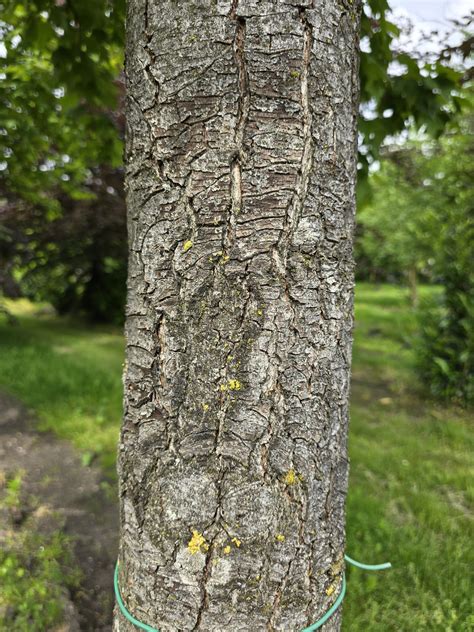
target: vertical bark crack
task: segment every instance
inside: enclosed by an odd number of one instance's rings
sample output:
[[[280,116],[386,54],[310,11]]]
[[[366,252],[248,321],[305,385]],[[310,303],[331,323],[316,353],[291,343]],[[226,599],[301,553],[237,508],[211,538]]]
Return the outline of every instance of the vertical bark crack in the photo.
[[[300,91],[301,95],[303,147],[298,179],[296,184],[295,191],[286,213],[284,226],[277,246],[274,250],[273,256],[277,270],[281,276],[286,276],[286,268],[288,251],[292,236],[297,227],[303,211],[308,189],[313,160],[312,115],[309,100],[309,71],[313,41],[313,28],[308,19],[304,8],[300,8],[299,16],[303,26],[303,52]]]
[[[229,13],[229,17],[235,19],[236,15],[237,8],[239,3],[239,0],[232,0],[231,8],[230,9]]]
[[[235,130],[235,141],[239,155],[242,157],[243,149],[243,140],[246,126],[249,114],[250,99],[249,82],[249,78],[245,53],[246,23],[244,18],[237,17],[236,33],[234,41],[234,55],[238,73],[239,102],[238,109],[237,124]]]
[[[295,229],[302,213],[307,193],[313,160],[312,116],[309,99],[309,70],[313,41],[313,32],[312,27],[307,18],[305,10],[300,10],[300,17],[303,24],[304,32],[303,62],[301,80],[301,100],[303,111],[303,130],[304,144],[301,168],[300,182],[296,192],[293,216],[292,221],[292,229]]]
[[[234,42],[234,57],[237,68],[238,88],[238,107],[237,118],[234,135],[235,152],[230,167],[230,205],[224,241],[224,249],[228,252],[234,239],[236,216],[240,211],[242,206],[242,164],[245,158],[244,145],[245,130],[249,115],[250,101],[249,78],[245,53],[246,21],[242,18],[236,17],[237,6],[238,2],[234,2],[230,15],[236,22],[236,28]]]
[[[184,190],[184,195],[186,211],[188,216],[191,233],[188,239],[194,242],[197,236],[198,228],[198,224],[195,210],[194,205],[194,198],[191,194],[192,186],[192,171],[190,171],[186,178]]]
[[[201,581],[201,600],[199,608],[197,615],[196,622],[191,632],[194,632],[199,629],[201,622],[203,614],[208,606],[209,599],[207,591],[207,582],[212,570],[212,557],[213,547],[214,541],[212,541],[206,554],[205,562],[203,571],[203,575]]]

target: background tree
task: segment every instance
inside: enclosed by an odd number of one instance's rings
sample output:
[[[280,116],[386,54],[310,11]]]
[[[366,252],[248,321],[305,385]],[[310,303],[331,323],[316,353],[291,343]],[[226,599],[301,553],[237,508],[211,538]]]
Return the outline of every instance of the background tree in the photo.
[[[474,118],[472,108],[469,115],[463,118],[459,131],[446,135],[433,147],[428,157],[420,161],[424,172],[423,200],[429,209],[439,232],[434,242],[433,265],[435,275],[442,288],[437,305],[428,306],[420,315],[421,337],[418,349],[418,367],[422,381],[433,395],[464,404],[474,404],[474,263],[472,255],[472,248],[474,241],[474,192],[472,186],[474,174]]]
[[[127,55],[128,105],[127,181],[130,246],[124,419],[119,458],[121,511],[120,584],[125,602],[136,617],[161,629],[234,630],[299,630],[325,613],[341,587],[344,546],[344,507],[347,478],[346,444],[353,298],[352,241],[356,170],[358,3],[229,2],[144,2],[129,2]],[[130,630],[130,626],[120,614],[115,629]],[[326,628],[339,629],[337,615]]]
[[[3,229],[13,237],[0,246],[9,263],[2,282],[2,290],[9,295],[19,291],[32,298],[50,301],[61,311],[85,312],[94,319],[119,320],[123,317],[124,283],[126,272],[126,233],[123,195],[122,144],[123,118],[120,113],[121,84],[119,80],[122,66],[124,9],[123,2],[103,0],[88,2],[37,0],[28,3],[4,0],[0,4],[0,38],[6,54],[0,58],[2,77],[0,84],[0,219]]]
[[[73,197],[58,191],[56,200],[60,205],[62,211],[46,222],[44,208],[29,203],[17,201],[5,204],[2,211],[2,225],[6,233],[5,239],[0,241],[0,256],[5,262],[5,277],[3,283],[5,294],[10,297],[22,294],[39,301],[49,301],[60,314],[72,312],[82,314],[95,321],[115,322],[119,324],[123,322],[127,253],[125,235],[126,225],[122,169],[102,167],[92,169],[82,187],[82,195]]]
[[[434,283],[433,259],[439,234],[439,220],[435,215],[432,208],[426,206],[425,193],[423,181],[423,170],[420,164],[421,148],[419,143],[404,143],[386,149],[381,157],[380,168],[370,176],[369,181],[371,192],[371,201],[360,206],[357,217],[358,236],[356,243],[357,276],[361,279],[368,279],[375,282],[387,281],[407,284],[410,289],[412,305],[416,305],[418,301],[418,279]]]
[[[424,305],[420,312],[420,333],[417,345],[419,360],[418,365],[421,381],[433,395],[453,400],[459,403],[473,403],[474,348],[472,335],[474,331],[474,265],[472,259],[472,246],[474,235],[474,202],[471,183],[473,176],[473,118],[471,102],[466,98],[466,108],[437,141],[425,137],[392,147],[384,152],[380,170],[371,175],[370,182],[373,193],[371,203],[362,208],[358,216],[360,236],[357,242],[358,278],[369,278],[386,281],[408,278],[411,289],[412,298],[416,298],[416,278],[437,284],[440,290],[436,305]]]

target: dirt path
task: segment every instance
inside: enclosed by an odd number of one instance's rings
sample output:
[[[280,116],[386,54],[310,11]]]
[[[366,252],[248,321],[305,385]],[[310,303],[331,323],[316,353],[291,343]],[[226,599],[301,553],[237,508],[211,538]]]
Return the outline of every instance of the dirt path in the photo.
[[[20,470],[24,470],[23,487],[25,494],[36,497],[41,506],[50,511],[62,531],[73,539],[75,557],[84,577],[80,590],[73,595],[68,596],[66,606],[66,624],[60,629],[66,632],[103,632],[110,630],[113,605],[112,580],[117,548],[117,510],[113,491],[107,494],[102,473],[97,466],[84,467],[78,454],[70,443],[58,439],[50,433],[39,433],[35,428],[35,420],[20,402],[0,392],[0,469],[7,476],[13,475]],[[30,510],[25,506],[25,514]],[[19,516],[20,521],[27,516]]]

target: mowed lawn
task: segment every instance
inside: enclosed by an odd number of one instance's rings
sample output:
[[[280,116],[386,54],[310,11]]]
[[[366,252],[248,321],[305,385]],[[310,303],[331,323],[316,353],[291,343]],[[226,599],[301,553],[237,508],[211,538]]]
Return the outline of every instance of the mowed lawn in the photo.
[[[46,306],[39,307],[22,300],[6,305],[18,319],[17,325],[9,325],[0,316],[0,388],[16,396],[35,412],[40,422],[40,429],[54,431],[58,436],[71,440],[82,453],[85,465],[98,458],[110,476],[114,476],[116,451],[122,411],[122,365],[124,357],[124,342],[122,332],[119,328],[93,326],[69,319],[52,316]]]
[[[391,561],[394,569],[375,573],[349,568],[343,627],[344,631],[465,632],[474,630],[473,602],[474,534],[472,513],[474,490],[472,414],[441,406],[424,398],[415,378],[413,344],[416,322],[408,301],[407,291],[396,287],[359,284],[356,291],[356,317],[350,438],[351,470],[347,517],[347,550],[350,556],[367,563]],[[42,427],[73,441],[83,454],[85,464],[96,458],[109,475],[113,476],[122,402],[123,337],[120,330],[89,326],[50,315],[25,301],[12,305],[20,320],[13,328],[0,319],[0,388],[15,395],[36,412]],[[422,287],[422,295],[431,291]]]

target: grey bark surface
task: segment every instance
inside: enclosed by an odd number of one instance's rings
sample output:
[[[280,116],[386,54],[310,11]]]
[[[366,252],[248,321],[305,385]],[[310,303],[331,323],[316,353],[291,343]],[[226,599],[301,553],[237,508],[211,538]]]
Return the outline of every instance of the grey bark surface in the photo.
[[[317,620],[331,605],[340,590],[345,542],[344,513],[348,468],[346,448],[352,332],[353,278],[352,245],[355,181],[359,0],[129,0],[127,31],[128,128],[126,153],[130,256],[126,328],[125,409],[119,456],[121,515],[120,585],[124,602],[136,618],[163,631],[297,631]],[[136,629],[117,612],[114,630],[129,632]],[[339,614],[324,626],[326,631],[339,630]]]

